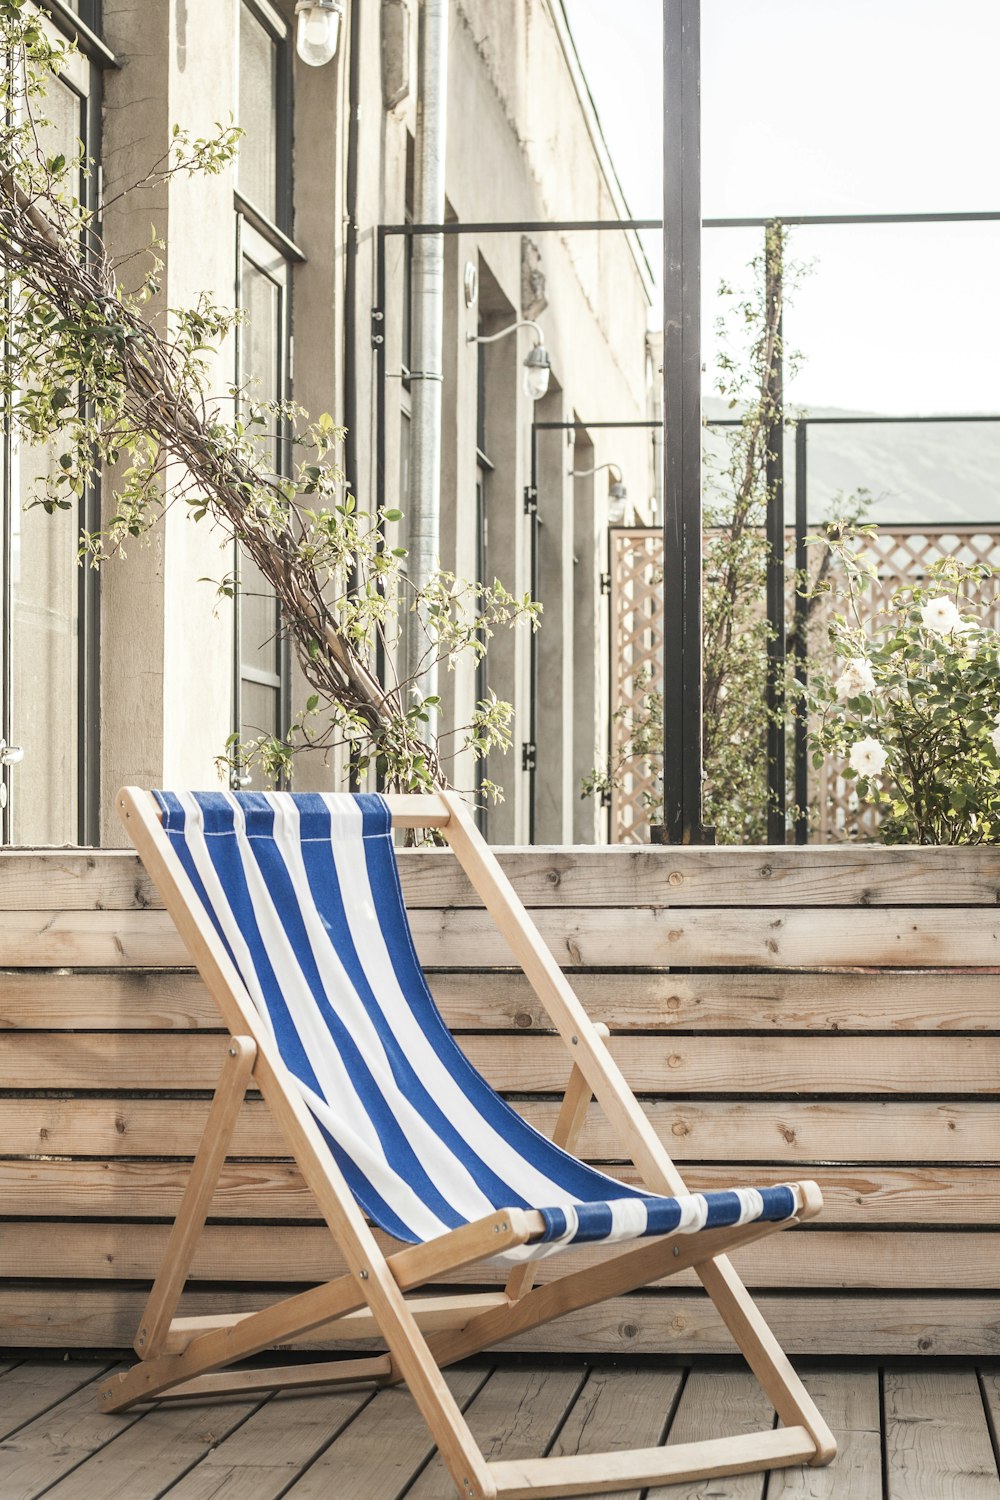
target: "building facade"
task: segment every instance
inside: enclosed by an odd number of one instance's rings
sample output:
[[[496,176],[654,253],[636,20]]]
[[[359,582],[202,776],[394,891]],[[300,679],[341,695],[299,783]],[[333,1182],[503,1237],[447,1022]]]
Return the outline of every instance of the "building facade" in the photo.
[[[442,727],[466,723],[476,699],[490,689],[515,704],[514,749],[488,765],[506,800],[482,816],[493,842],[592,842],[605,836],[606,810],[579,796],[579,779],[606,753],[609,717],[605,596],[610,483],[622,481],[637,519],[651,519],[656,485],[652,428],[612,425],[650,420],[653,372],[646,336],[650,273],[632,233],[552,227],[628,217],[574,50],[561,0],[451,0],[448,35],[440,562],[463,578],[499,579],[518,594],[533,587],[544,608],[540,631],[495,636],[484,665],[467,664],[443,682]],[[343,457],[348,483],[362,506],[399,506],[404,546],[411,456],[410,275],[415,142],[419,136],[418,0],[356,0],[346,6],[338,51],[326,66],[307,67],[296,57],[293,1],[79,0],[75,8],[50,0],[50,24],[79,33],[80,54],[52,90],[53,129],[84,143],[98,167],[80,186],[101,199],[104,240],[126,269],[156,233],[164,243],[162,287],[150,313],[168,327],[171,308],[192,304],[202,290],[245,315],[215,363],[219,391],[248,377],[265,396],[287,396],[350,427]],[[3,741],[24,751],[3,768],[2,841],[15,844],[120,843],[111,801],[120,783],[219,785],[216,761],[232,731],[282,733],[304,698],[268,587],[212,528],[171,507],[149,537],[95,573],[75,566],[75,530],[112,506],[114,475],[82,502],[83,514],[52,517],[20,505],[45,452],[17,451],[8,434],[4,447],[2,621]],[[232,115],[244,132],[236,168],[223,174],[141,186],[176,123],[201,136]],[[524,389],[522,364],[537,335],[539,328],[552,363],[547,394],[534,401]],[[297,758],[296,786],[327,789],[343,784],[343,767],[304,753]],[[210,582],[237,565],[240,598],[220,602]],[[476,769],[459,755],[451,770],[456,785],[474,789]]]

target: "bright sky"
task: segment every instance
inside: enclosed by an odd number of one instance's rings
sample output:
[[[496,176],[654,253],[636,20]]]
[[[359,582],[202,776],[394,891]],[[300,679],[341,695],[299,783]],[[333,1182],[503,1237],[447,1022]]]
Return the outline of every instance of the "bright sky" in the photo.
[[[1000,0],[702,0],[702,112],[704,216],[1000,210]],[[839,227],[794,231],[790,254],[815,264],[787,317],[786,339],[805,353],[805,364],[790,394],[800,404],[894,413],[1000,411],[1000,228],[1000,222],[979,225]],[[639,217],[661,217],[661,0],[564,0],[607,141],[632,211]],[[707,325],[715,320],[714,293],[721,276],[746,281],[745,267],[759,243],[755,233],[716,230],[703,237]],[[654,238],[648,247],[655,271],[660,251]]]

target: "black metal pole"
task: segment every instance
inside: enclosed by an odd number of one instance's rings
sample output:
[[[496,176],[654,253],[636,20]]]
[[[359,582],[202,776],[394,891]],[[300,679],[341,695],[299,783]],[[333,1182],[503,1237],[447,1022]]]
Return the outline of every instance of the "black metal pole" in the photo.
[[[528,831],[528,844],[534,844],[536,829],[538,669],[538,645],[536,632],[531,630],[528,644],[529,664],[528,740],[522,744],[522,769],[527,777]],[[529,587],[531,598],[537,601],[539,576],[538,555],[538,427],[533,423],[531,430],[530,481],[525,491],[524,508],[528,526],[529,546]]]
[[[767,540],[766,610],[768,627],[767,700],[767,843],[782,844],[786,841],[786,802],[785,681],[786,652],[784,532],[784,436],[782,276],[782,232],[779,224],[770,224],[765,232],[765,261],[767,326],[774,329],[768,376],[766,484],[767,488],[766,532]]]
[[[807,421],[803,419],[797,423],[795,438],[795,564],[794,635],[793,649],[796,662],[796,676],[802,689],[806,687],[808,667],[808,600],[806,596],[808,560],[806,542],[808,531],[807,456]],[[796,811],[795,822],[795,844],[806,844],[808,839],[808,711],[804,696],[798,694],[795,706],[794,775]]]
[[[349,17],[350,43],[348,63],[348,120],[345,201],[346,216],[344,286],[344,389],[343,404],[345,435],[344,446],[345,489],[356,498],[361,490],[358,468],[357,400],[358,340],[357,336],[358,166],[360,122],[360,74],[361,0],[352,0]],[[361,785],[356,756],[352,753],[349,759],[349,786],[352,791],[359,791]],[[348,585],[352,592],[357,590],[360,580],[357,565],[352,563]]]
[[[386,346],[385,342],[387,281],[386,268],[386,237],[383,225],[378,227],[376,233],[375,304],[372,310],[371,333],[375,370],[374,494],[376,511],[380,516],[386,505],[385,461],[386,457]],[[384,645],[380,634],[376,641],[375,664],[376,677],[383,685],[386,680],[386,665]]]
[[[663,729],[664,835],[669,843],[700,843],[710,839],[702,825],[702,629],[701,363],[700,46],[700,0],[664,0],[664,271],[664,628]]]
[[[346,217],[344,279],[344,387],[343,404],[345,433],[344,450],[344,468],[348,490],[357,497],[361,486],[358,472],[357,395],[358,344],[357,339],[358,176],[360,109],[360,62],[361,0],[352,0],[350,11],[350,42],[348,66],[348,117],[345,204]]]

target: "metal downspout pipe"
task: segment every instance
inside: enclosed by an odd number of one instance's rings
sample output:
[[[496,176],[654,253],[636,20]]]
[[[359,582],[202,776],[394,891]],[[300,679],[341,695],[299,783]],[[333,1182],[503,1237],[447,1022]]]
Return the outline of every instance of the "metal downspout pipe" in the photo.
[[[419,235],[412,238],[412,329],[410,494],[406,505],[408,578],[415,589],[424,586],[439,564],[444,300],[444,240],[442,235]],[[418,59],[418,93],[414,205],[414,222],[429,224],[444,223],[449,0],[420,0]],[[402,679],[416,678],[428,642],[418,620],[410,614],[403,634]],[[433,667],[420,674],[419,689],[424,696],[437,693],[437,670]]]

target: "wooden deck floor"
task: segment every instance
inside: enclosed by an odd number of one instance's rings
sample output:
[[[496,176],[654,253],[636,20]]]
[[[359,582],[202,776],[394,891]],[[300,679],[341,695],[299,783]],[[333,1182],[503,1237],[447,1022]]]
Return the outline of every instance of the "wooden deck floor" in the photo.
[[[452,1500],[453,1493],[409,1396],[399,1391],[329,1394],[168,1406],[113,1418],[97,1413],[96,1383],[112,1366],[105,1362],[13,1360],[0,1367],[0,1500],[284,1500]],[[660,1493],[697,1500],[1000,1500],[996,1439],[1000,1415],[1000,1372],[968,1366],[923,1364],[917,1367],[812,1367],[804,1377],[837,1434],[841,1455],[828,1470],[794,1470],[677,1487]],[[610,1368],[581,1363],[575,1366],[484,1365],[460,1369],[449,1376],[488,1457],[571,1452],[691,1440],[767,1426],[774,1416],[751,1376],[731,1365],[688,1369]]]

